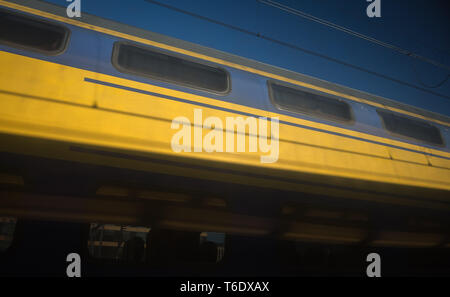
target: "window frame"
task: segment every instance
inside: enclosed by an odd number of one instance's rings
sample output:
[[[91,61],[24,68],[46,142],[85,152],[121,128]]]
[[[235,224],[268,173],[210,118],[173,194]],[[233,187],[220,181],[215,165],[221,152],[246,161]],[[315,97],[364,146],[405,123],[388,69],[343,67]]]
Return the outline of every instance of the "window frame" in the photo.
[[[376,110],[377,114],[381,120],[382,126],[385,131],[392,136],[403,139],[424,144],[429,144],[427,145],[434,146],[444,148],[446,147],[446,143],[444,138],[439,127],[435,125],[430,123],[430,122],[419,118],[409,117],[409,116],[394,112],[390,110],[383,109],[377,108]],[[424,140],[419,139],[401,134],[392,131],[388,129],[387,129],[384,118],[380,113],[380,112],[389,114],[410,120],[415,121],[422,122],[427,124],[432,127],[436,128],[443,143],[439,144],[435,143]]]
[[[111,57],[111,63],[119,72],[127,74],[135,75],[141,77],[147,78],[158,81],[192,89],[223,96],[227,95],[231,92],[232,88],[231,80],[231,76],[229,71],[223,67],[217,65],[206,61],[198,61],[193,58],[179,54],[171,52],[170,53],[161,49],[132,42],[128,41],[115,41],[113,47]],[[157,53],[184,60],[190,62],[220,70],[224,72],[226,76],[227,83],[227,87],[225,91],[215,91],[211,89],[204,88],[188,83],[184,83],[173,80],[166,79],[153,75],[127,69],[123,67],[118,63],[119,53],[119,49],[121,45],[127,45],[136,47],[140,49],[146,50]]]
[[[57,56],[63,54],[67,50],[69,42],[71,35],[71,30],[67,27],[60,23],[54,21],[50,21],[46,19],[37,17],[36,16],[14,11],[0,7],[0,11],[2,11],[16,16],[23,17],[30,20],[30,21],[34,21],[38,23],[41,23],[60,28],[64,33],[64,37],[60,48],[56,50],[52,51],[48,51],[28,46],[18,43],[7,41],[0,39],[0,45],[4,45],[10,47],[16,48],[17,49],[29,51],[42,54],[48,56]]]
[[[355,119],[353,110],[352,105],[347,102],[339,97],[321,92],[305,88],[298,86],[294,86],[290,84],[273,80],[267,80],[267,84],[269,96],[269,98],[273,106],[274,106],[279,110],[285,111],[296,114],[310,117],[321,120],[324,120],[336,123],[348,125],[354,125]],[[272,87],[274,85],[280,85],[278,86],[289,88],[295,91],[296,90],[303,92],[305,92],[324,97],[328,99],[335,100],[344,103],[348,107],[350,116],[350,120],[344,120],[338,117],[334,117],[327,114],[322,114],[312,113],[305,111],[301,111],[291,110],[287,108],[282,106],[276,102],[275,97],[274,91]]]

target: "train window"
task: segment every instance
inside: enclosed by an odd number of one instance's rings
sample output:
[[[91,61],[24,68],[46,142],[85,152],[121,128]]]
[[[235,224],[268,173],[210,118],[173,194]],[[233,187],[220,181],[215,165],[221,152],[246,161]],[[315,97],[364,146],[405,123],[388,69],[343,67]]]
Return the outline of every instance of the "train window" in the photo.
[[[93,223],[90,227],[90,231],[88,245],[89,252],[92,257],[97,258],[109,259],[127,262],[140,263],[144,262],[147,235],[150,230],[150,227],[128,226],[108,224],[97,224]]]
[[[272,82],[269,82],[269,92],[271,100],[277,108],[288,111],[305,114],[334,121],[347,122],[352,121],[352,114],[350,105],[344,101],[336,98],[328,97],[324,95],[286,86]]]
[[[200,241],[200,245],[202,249],[202,250],[206,250],[208,248],[212,245],[214,247],[212,248],[216,250],[215,257],[215,261],[213,255],[213,260],[208,262],[214,262],[218,263],[219,262],[223,259],[225,252],[225,235],[224,233],[212,232],[202,232],[200,235],[201,240]],[[207,252],[203,253],[201,254],[204,254],[206,258],[208,254]]]
[[[10,46],[24,49],[42,53],[49,55],[55,55],[63,52],[66,46],[69,34],[69,32],[65,27],[35,18],[1,9],[0,12],[0,43]]]
[[[435,145],[444,145],[442,137],[438,128],[431,124],[422,120],[414,119],[404,116],[390,112],[382,110],[376,110],[382,119],[385,129],[394,134],[403,137],[409,138],[423,142],[429,143]]]
[[[12,242],[14,234],[15,226],[17,221],[15,218],[9,217],[0,217],[0,252],[6,251],[8,249]]]
[[[149,227],[116,225],[112,224],[100,224],[92,223],[90,227],[88,246],[90,256],[97,259],[110,260],[120,263],[163,263],[167,264],[173,262],[197,262],[216,263],[221,261],[224,255],[224,242],[225,234],[221,233],[207,232],[190,232],[159,229],[153,230]]]
[[[117,69],[122,72],[149,77],[155,79],[182,85],[198,89],[210,91],[223,94],[228,92],[230,88],[229,77],[228,73],[224,70],[220,68],[191,61],[175,56],[162,53],[148,48],[126,43],[119,42],[114,45],[112,62]]]

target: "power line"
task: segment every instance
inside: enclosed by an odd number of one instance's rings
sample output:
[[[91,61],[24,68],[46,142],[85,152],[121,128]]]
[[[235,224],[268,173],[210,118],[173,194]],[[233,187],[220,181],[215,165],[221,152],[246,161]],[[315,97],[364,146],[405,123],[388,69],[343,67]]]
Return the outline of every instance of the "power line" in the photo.
[[[414,62],[412,62],[411,65],[413,72],[416,77],[417,81],[422,85],[428,88],[438,88],[444,84],[450,78],[450,74],[446,75],[446,76],[443,80],[438,83],[434,85],[429,85],[423,82],[423,81],[414,64]]]
[[[312,55],[322,58],[335,63],[339,64],[376,76],[422,91],[443,98],[450,99],[450,96],[438,93],[415,85],[377,72],[372,71],[353,64],[348,63],[313,51],[303,48],[293,44],[265,36],[259,33],[248,30],[207,17],[200,15],[163,3],[153,0],[144,0],[147,2],[187,15],[231,29],[245,34],[254,36],[267,41],[271,42],[303,52]]]
[[[450,71],[450,67],[444,64],[437,62],[433,60],[414,53],[396,46],[376,39],[369,36],[365,35],[344,27],[322,19],[293,8],[271,0],[256,0],[262,3],[274,7],[287,12],[301,17],[321,24],[346,33],[351,35],[365,40],[408,56],[409,57],[424,61],[437,67],[445,69]],[[419,83],[423,86],[427,88],[438,88],[444,84],[450,77],[450,74],[447,74],[445,78],[437,84],[433,85],[429,85],[424,83],[418,74],[413,61],[412,64],[413,71]]]
[[[321,24],[365,40],[408,56],[417,59],[424,61],[437,67],[445,69],[450,71],[450,67],[446,65],[412,52],[408,50],[403,49],[399,47],[379,40],[344,27],[311,15],[301,11],[271,0],[256,0],[262,3],[279,9],[298,16]]]

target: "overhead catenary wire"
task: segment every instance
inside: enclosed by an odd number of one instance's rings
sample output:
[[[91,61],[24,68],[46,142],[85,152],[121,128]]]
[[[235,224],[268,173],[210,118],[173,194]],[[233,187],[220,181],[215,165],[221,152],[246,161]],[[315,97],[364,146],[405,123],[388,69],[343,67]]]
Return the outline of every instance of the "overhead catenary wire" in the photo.
[[[450,71],[450,66],[443,64],[408,50],[404,49],[392,44],[387,43],[344,27],[328,21],[319,18],[288,6],[282,4],[272,0],[256,0],[261,3],[272,6],[287,12],[298,16],[321,24],[331,28],[335,29],[376,44],[408,56],[412,58],[418,59],[424,61],[437,67],[445,69]]]
[[[447,99],[450,99],[449,95],[442,94],[413,84],[402,80],[361,67],[314,51],[306,49],[296,45],[273,38],[261,34],[261,33],[252,31],[229,24],[207,17],[161,2],[154,0],[145,0],[146,2],[178,12],[187,15],[234,30],[245,34],[254,36],[267,41],[274,43],[313,55],[341,65],[361,71],[372,75],[404,85],[430,94]],[[265,0],[257,0],[261,2]]]
[[[378,45],[400,53],[409,57],[419,60],[421,60],[434,66],[448,70],[450,70],[450,67],[446,65],[407,50],[360,33],[328,21],[319,18],[301,11],[272,0],[256,0],[262,3],[277,8],[284,11],[298,16],[321,24],[340,31],[373,43]],[[412,66],[414,74],[418,82],[423,86],[427,88],[438,88],[444,84],[450,78],[450,74],[447,74],[445,78],[438,83],[434,85],[429,85],[423,82],[418,74],[413,61]]]

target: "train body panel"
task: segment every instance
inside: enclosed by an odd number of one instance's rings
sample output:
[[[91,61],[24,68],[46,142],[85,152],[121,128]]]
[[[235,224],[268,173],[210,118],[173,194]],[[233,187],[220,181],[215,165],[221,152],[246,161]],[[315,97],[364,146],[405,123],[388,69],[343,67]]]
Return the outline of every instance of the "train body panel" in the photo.
[[[328,88],[328,84],[317,81],[295,79],[281,75],[277,69],[252,67],[229,59],[206,54],[178,46],[121,32],[118,23],[116,30],[71,19],[4,1],[0,1],[8,9],[60,24],[70,31],[69,41],[63,52],[55,57],[0,44],[0,129],[2,136],[1,151],[175,175],[312,194],[426,208],[449,209],[450,173],[450,121],[445,117],[372,98],[343,87]],[[190,61],[221,68],[229,75],[230,90],[224,94],[196,89],[139,75],[121,72],[112,62],[116,42],[121,42],[163,52]],[[196,152],[196,132],[201,133],[200,144],[204,144],[204,137],[211,132],[211,127],[199,127],[209,117],[215,117],[225,126],[229,118],[279,118],[279,151],[275,162],[263,164],[261,157],[267,156],[267,152],[250,152],[249,143],[265,134],[260,131],[255,135],[249,129],[245,131],[245,152],[237,152],[238,138],[234,138],[235,131],[225,129],[220,136],[225,147],[228,133],[235,139],[232,152]],[[274,105],[268,89],[273,82],[338,99],[351,107],[352,122],[344,123],[278,108]],[[391,134],[384,127],[378,110],[388,110],[409,118],[426,121],[439,129],[443,145],[433,145]],[[188,120],[190,152],[175,152],[173,148],[174,135],[181,129],[181,124],[173,128],[174,120],[180,117]],[[265,131],[269,137],[273,135],[272,120]],[[201,115],[200,123],[195,119],[196,112]]]

